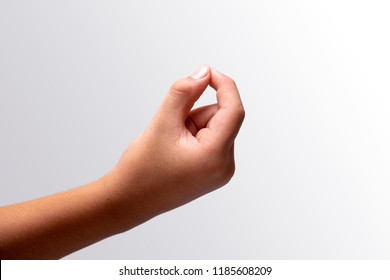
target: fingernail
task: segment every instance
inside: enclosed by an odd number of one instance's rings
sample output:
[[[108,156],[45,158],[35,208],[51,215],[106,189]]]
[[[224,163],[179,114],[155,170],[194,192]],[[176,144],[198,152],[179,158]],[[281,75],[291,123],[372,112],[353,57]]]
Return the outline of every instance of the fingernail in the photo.
[[[191,77],[194,79],[201,79],[205,77],[207,75],[209,68],[208,66],[204,66],[202,67],[195,72]]]

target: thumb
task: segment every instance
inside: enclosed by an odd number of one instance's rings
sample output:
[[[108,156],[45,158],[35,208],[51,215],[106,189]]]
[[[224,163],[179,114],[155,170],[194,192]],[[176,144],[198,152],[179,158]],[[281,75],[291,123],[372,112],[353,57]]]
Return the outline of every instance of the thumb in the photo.
[[[197,70],[192,76],[179,80],[173,83],[160,109],[160,114],[163,118],[168,120],[172,123],[176,123],[180,122],[184,124],[186,119],[194,104],[199,98],[205,90],[209,84],[211,75],[210,73],[210,69],[208,66],[204,66]]]

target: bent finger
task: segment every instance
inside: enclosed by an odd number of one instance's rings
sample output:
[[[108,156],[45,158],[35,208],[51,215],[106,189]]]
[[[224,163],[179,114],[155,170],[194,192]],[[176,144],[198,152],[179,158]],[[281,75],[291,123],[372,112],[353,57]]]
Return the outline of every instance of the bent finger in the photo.
[[[212,69],[211,74],[210,85],[216,90],[219,109],[210,121],[210,125],[209,126],[211,130],[215,135],[216,142],[221,145],[229,147],[233,142],[238,133],[245,116],[245,111],[238,90],[234,81],[227,76]]]
[[[207,126],[211,118],[215,115],[218,110],[218,104],[213,104],[209,105],[198,108],[191,111],[186,120],[186,126],[193,136],[196,136],[199,131]]]

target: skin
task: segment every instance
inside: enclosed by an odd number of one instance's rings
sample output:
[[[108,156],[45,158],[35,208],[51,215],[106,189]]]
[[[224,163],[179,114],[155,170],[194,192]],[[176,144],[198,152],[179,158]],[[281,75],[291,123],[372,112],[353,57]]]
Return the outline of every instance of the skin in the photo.
[[[0,208],[0,259],[57,259],[110,236],[124,232],[158,215],[187,203],[226,184],[232,177],[235,169],[234,156],[234,141],[244,119],[245,112],[236,85],[232,79],[206,66],[198,70],[194,75],[175,82],[171,87],[159,110],[147,128],[125,151],[117,164],[108,174],[89,184],[57,194],[26,202]],[[216,90],[218,103],[192,110],[193,105],[209,85]]]

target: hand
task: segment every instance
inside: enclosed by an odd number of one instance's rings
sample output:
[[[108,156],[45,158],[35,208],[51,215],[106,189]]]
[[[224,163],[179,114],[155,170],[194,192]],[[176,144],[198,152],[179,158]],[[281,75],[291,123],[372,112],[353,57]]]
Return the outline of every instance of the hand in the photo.
[[[0,207],[0,259],[44,259],[59,258],[112,235],[128,230],[157,215],[186,203],[227,183],[233,175],[235,167],[234,162],[234,140],[244,118],[244,110],[237,89],[233,80],[205,66],[192,76],[175,82],[172,86],[160,109],[148,127],[128,148],[112,171],[104,177],[89,184],[57,194],[17,204]],[[218,103],[190,111],[194,104],[209,84],[216,90]]]
[[[111,185],[115,185],[114,193],[121,198],[120,213],[126,213],[129,203],[136,204],[142,221],[184,204],[220,187],[226,184],[232,177],[235,169],[234,154],[234,141],[243,121],[245,113],[235,82],[230,78],[206,66],[197,71],[193,76],[177,81],[172,85],[161,107],[148,127],[128,148],[113,171],[108,175]],[[191,109],[208,85],[215,89],[218,103],[193,110]],[[134,207],[130,207],[131,211],[128,215],[134,216]]]

